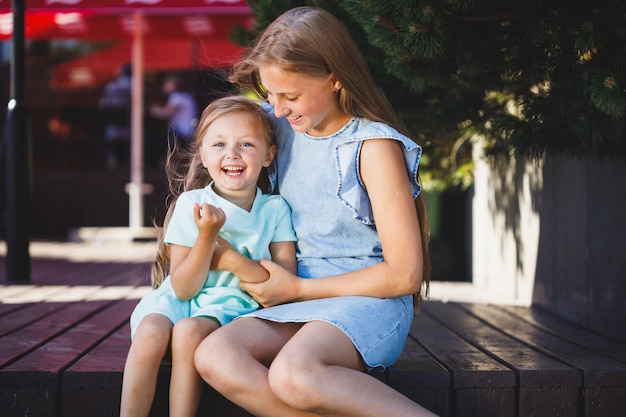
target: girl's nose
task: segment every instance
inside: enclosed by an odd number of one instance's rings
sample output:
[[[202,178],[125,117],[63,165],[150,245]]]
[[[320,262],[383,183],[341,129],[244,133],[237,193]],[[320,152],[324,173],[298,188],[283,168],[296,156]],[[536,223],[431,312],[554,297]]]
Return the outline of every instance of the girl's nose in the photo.
[[[285,106],[283,101],[281,100],[272,100],[274,101],[270,103],[274,106],[274,112],[276,117],[278,118],[287,116],[290,112],[288,108]]]
[[[288,115],[289,111],[285,108],[280,106],[276,106],[274,109],[275,116],[278,118],[284,117]]]
[[[240,156],[238,147],[229,147],[226,153],[226,157],[230,159],[238,159],[239,157]]]

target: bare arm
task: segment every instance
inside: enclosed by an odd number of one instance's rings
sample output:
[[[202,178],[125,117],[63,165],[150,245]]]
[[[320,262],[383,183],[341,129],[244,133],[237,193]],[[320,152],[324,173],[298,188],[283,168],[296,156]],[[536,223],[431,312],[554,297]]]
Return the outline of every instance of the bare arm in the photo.
[[[202,217],[199,204],[194,204],[194,218],[199,232],[195,242],[191,248],[178,245],[171,245],[170,252],[170,275],[173,289],[177,297],[184,300],[192,299],[202,288],[207,278],[216,244],[218,234],[226,219],[224,212],[220,209],[214,206],[206,204],[202,204]]]
[[[361,177],[368,191],[383,251],[384,260],[369,267],[339,275],[314,279],[301,279],[270,262],[261,261],[261,265],[269,271],[271,277],[265,284],[242,284],[242,288],[247,291],[264,306],[268,306],[293,301],[353,295],[359,295],[385,298],[413,294],[421,287],[423,266],[420,229],[400,144],[392,140],[382,139],[365,141],[362,148],[360,163]]]
[[[238,277],[242,282],[257,283],[266,281],[269,277],[269,273],[260,265],[258,261],[250,259],[236,251],[229,243],[218,237],[219,244],[214,253],[211,269],[215,269],[228,270]],[[286,242],[275,242],[271,243],[269,248],[273,261],[290,272],[296,274],[297,268],[295,250],[295,242],[284,241]]]

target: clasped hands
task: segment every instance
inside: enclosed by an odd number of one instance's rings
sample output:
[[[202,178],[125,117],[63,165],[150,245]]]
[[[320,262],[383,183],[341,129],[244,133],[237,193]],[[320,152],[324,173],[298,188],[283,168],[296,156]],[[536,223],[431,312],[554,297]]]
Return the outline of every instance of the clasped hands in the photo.
[[[262,306],[267,307],[294,301],[298,298],[297,294],[301,279],[281,266],[267,259],[261,259],[257,263],[268,272],[269,278],[262,282],[246,282],[240,279],[240,288],[247,292]],[[225,239],[219,236],[219,231],[225,222],[226,216],[222,209],[206,203],[201,205],[195,204],[194,209],[194,218],[200,234],[207,236],[213,235],[216,243],[211,262],[211,270],[233,270],[231,262],[236,262],[242,255]]]

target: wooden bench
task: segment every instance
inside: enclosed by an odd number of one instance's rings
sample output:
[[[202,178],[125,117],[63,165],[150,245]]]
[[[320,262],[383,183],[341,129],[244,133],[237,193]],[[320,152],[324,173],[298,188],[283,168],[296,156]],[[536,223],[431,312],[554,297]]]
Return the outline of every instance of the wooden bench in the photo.
[[[603,337],[534,308],[427,300],[415,321],[401,358],[394,367],[375,376],[441,416],[563,416],[570,417],[623,416],[626,409],[626,344]],[[33,286],[0,286],[0,343],[0,417],[59,417],[63,416],[94,417],[118,415],[123,366],[130,343],[128,318],[139,297],[147,290],[145,277],[147,265],[123,263],[69,262],[38,259],[33,269]],[[248,414],[207,387],[201,407],[204,415],[250,417]],[[152,416],[167,416],[170,365],[165,361],[161,368]]]
[[[427,302],[414,325],[402,359],[388,374],[390,384],[425,406],[443,415],[454,416],[623,416],[626,404],[626,345],[592,333],[534,308],[512,307],[499,307],[495,305]]]

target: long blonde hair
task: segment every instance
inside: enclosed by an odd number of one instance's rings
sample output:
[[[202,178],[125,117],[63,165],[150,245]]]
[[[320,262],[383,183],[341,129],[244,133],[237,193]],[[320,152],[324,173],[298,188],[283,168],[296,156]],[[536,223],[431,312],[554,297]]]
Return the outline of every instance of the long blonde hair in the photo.
[[[266,99],[267,94],[261,83],[258,71],[259,66],[268,64],[277,65],[283,70],[315,77],[328,77],[332,72],[342,87],[339,93],[339,105],[349,115],[387,124],[405,135],[410,136],[405,126],[400,122],[385,96],[375,83],[366,63],[353,40],[340,22],[330,13],[322,9],[307,7],[298,7],[285,12],[269,25],[246,56],[234,66],[230,81]],[[429,236],[428,223],[422,195],[420,194],[415,201],[417,212],[421,227],[423,268],[422,280],[425,297],[428,293],[430,276]],[[422,290],[414,294],[414,304],[417,310],[422,300]]]
[[[274,146],[274,129],[272,119],[257,102],[243,96],[228,96],[214,100],[204,109],[193,137],[193,141],[186,147],[181,147],[175,143],[168,151],[166,158],[165,166],[168,182],[169,194],[166,200],[167,211],[164,217],[163,225],[159,230],[157,240],[157,253],[151,269],[151,282],[153,288],[158,288],[169,273],[170,265],[169,245],[165,243],[164,239],[178,196],[182,193],[189,190],[203,188],[209,185],[212,180],[207,170],[202,163],[200,151],[200,146],[207,130],[214,121],[225,115],[235,112],[247,112],[258,127],[269,146]],[[259,178],[259,186],[265,189],[268,182],[265,170],[263,170]]]

